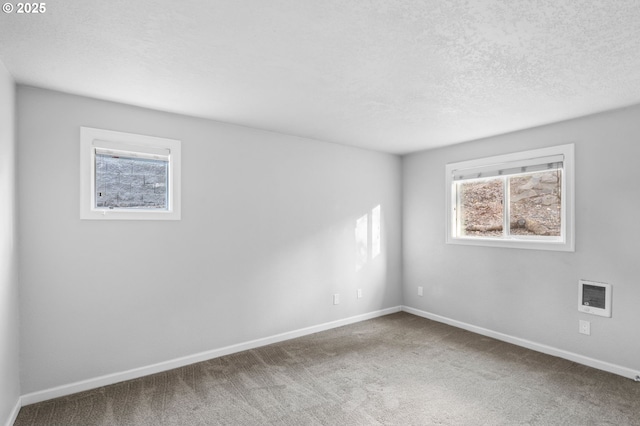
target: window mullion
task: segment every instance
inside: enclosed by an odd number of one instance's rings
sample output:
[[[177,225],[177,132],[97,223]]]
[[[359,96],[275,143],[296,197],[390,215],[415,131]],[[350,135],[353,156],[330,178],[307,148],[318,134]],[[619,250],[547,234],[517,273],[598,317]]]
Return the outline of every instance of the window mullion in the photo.
[[[503,237],[508,237],[510,234],[510,189],[509,178],[505,176],[503,179]]]
[[[456,196],[454,209],[455,215],[456,236],[463,235],[462,226],[462,222],[460,213],[461,211],[461,201],[460,186],[458,183],[454,183]]]

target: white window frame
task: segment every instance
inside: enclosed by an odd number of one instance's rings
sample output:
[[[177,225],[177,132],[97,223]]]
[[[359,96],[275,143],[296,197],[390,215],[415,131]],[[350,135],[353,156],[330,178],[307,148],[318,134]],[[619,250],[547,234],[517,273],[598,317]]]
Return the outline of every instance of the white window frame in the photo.
[[[575,195],[574,182],[575,178],[574,163],[574,143],[507,154],[472,160],[446,164],[446,243],[467,245],[563,251],[575,252]],[[561,188],[562,192],[561,201],[561,237],[547,237],[512,235],[496,237],[468,236],[459,235],[459,226],[456,212],[457,204],[456,183],[453,176],[464,174],[490,175],[495,171],[535,164],[538,160],[542,164],[549,158],[561,158],[563,167]]]
[[[177,140],[122,132],[86,127],[81,127],[80,136],[80,218],[92,220],[181,220],[181,141]],[[168,159],[167,209],[123,209],[97,208],[95,198],[95,159],[97,150],[110,149],[144,157],[157,153]]]

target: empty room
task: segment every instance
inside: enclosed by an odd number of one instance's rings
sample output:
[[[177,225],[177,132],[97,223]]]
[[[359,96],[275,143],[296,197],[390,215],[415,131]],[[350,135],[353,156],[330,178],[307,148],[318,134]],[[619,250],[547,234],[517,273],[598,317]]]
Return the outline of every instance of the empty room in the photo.
[[[4,1],[0,22],[0,425],[640,425],[640,185],[636,185],[640,145],[640,3],[636,0],[259,1],[255,0],[129,1],[63,0],[27,3]]]

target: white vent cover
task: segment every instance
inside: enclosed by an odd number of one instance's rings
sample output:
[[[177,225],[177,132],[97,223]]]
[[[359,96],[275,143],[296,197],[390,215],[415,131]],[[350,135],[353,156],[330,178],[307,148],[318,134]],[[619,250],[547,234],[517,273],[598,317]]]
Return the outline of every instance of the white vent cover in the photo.
[[[585,313],[607,317],[611,317],[611,285],[604,283],[595,282],[581,279],[579,282],[579,299],[578,310]]]

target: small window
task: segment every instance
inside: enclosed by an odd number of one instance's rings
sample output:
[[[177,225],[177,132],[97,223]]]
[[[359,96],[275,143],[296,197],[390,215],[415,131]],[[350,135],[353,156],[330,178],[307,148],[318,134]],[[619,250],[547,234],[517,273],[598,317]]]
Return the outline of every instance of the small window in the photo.
[[[81,219],[176,220],[180,220],[180,141],[169,139],[82,127],[81,132]]]
[[[560,146],[449,164],[446,167],[447,195],[447,243],[567,251],[574,251],[573,224],[573,172],[574,144]]]

